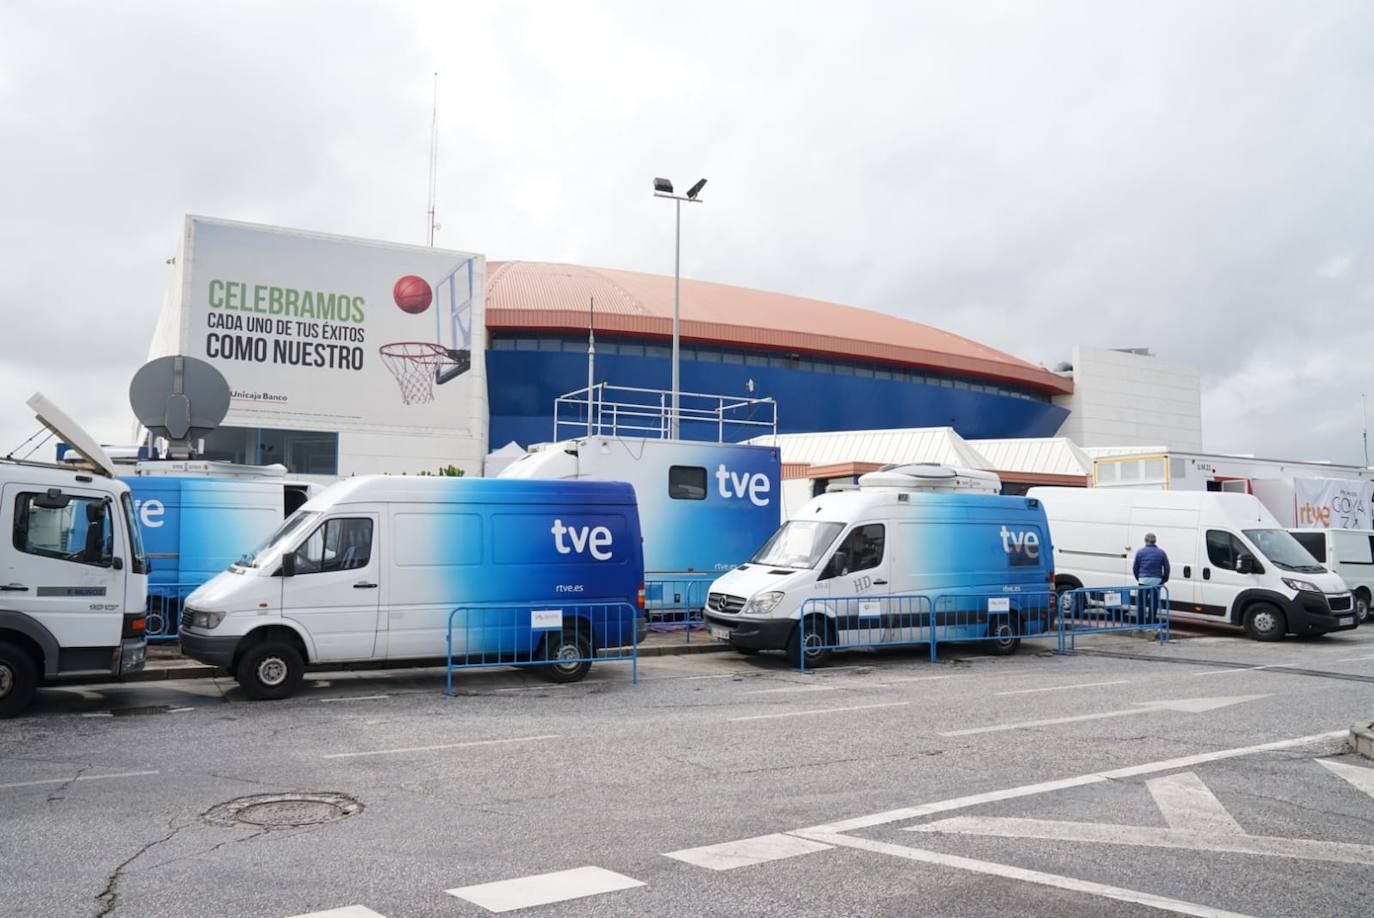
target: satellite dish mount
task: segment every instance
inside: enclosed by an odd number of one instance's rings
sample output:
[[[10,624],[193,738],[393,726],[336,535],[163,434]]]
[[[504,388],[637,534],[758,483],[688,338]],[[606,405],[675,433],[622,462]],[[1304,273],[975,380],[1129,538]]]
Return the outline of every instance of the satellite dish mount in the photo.
[[[181,354],[152,360],[139,369],[130,384],[129,397],[131,406],[139,421],[152,436],[165,439],[167,458],[182,459],[194,458],[202,448],[201,442],[206,435],[220,425],[228,411],[231,392],[225,377],[214,366],[204,361]]]

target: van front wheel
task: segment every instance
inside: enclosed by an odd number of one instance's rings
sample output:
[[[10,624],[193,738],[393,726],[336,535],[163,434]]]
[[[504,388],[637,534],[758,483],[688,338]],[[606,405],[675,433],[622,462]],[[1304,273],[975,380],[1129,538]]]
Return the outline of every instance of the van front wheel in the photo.
[[[1357,620],[1358,624],[1362,625],[1368,622],[1370,606],[1370,595],[1365,590],[1361,589],[1354,594],[1354,601]]]
[[[591,667],[592,645],[584,627],[579,627],[578,622],[569,620],[565,622],[560,632],[547,635],[544,640],[544,659],[556,661],[539,668],[540,674],[549,681],[560,684],[578,682],[586,676]]]
[[[37,668],[31,656],[21,647],[9,642],[0,642],[0,718],[13,717],[25,710],[31,703],[36,693],[37,679]]]
[[[304,677],[304,664],[299,652],[287,642],[270,640],[251,647],[241,657],[235,669],[235,677],[247,696],[254,700],[276,700],[285,698],[295,693]]]
[[[1010,618],[1003,616],[993,621],[989,630],[990,652],[994,655],[1009,655],[1015,653],[1019,647],[1020,639],[1016,625]]]
[[[831,656],[831,650],[823,645],[834,643],[831,625],[824,616],[814,615],[800,622],[793,630],[786,647],[787,658],[794,665],[799,665],[803,642],[806,648],[805,662],[807,666],[816,667],[826,664]]]
[[[1286,619],[1282,611],[1270,604],[1262,603],[1250,607],[1245,614],[1244,627],[1247,634],[1252,638],[1259,641],[1270,642],[1283,640],[1287,631]]]

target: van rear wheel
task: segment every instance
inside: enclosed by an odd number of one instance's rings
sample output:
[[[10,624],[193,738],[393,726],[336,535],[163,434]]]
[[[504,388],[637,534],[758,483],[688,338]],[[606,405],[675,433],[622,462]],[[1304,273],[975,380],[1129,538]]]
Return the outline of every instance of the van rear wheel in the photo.
[[[235,668],[235,677],[247,696],[254,700],[277,700],[292,696],[301,684],[304,674],[304,663],[300,654],[294,647],[283,641],[269,640],[251,647],[245,651]]]
[[[591,668],[592,645],[584,625],[579,625],[578,620],[565,620],[563,627],[559,632],[549,634],[544,638],[543,659],[558,661],[538,668],[538,672],[548,681],[560,684],[577,682],[584,678]]]
[[[1272,642],[1284,640],[1287,630],[1287,623],[1283,612],[1273,605],[1266,603],[1260,603],[1250,607],[1245,614],[1244,627],[1247,634],[1252,638],[1259,641]]]
[[[0,642],[0,718],[13,717],[23,712],[31,703],[36,692],[37,680],[37,668],[33,659],[23,648],[9,642]]]

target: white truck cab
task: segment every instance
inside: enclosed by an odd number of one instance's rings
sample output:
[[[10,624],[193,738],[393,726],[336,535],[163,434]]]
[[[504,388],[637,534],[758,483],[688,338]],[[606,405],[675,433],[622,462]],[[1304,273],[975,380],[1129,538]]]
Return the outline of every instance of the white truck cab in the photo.
[[[27,402],[43,425],[70,444],[85,460],[86,468],[59,467],[10,460],[0,461],[0,532],[9,536],[0,540],[0,717],[14,716],[27,708],[40,684],[80,678],[120,676],[143,669],[146,650],[145,617],[148,570],[128,485],[113,478],[114,466],[99,444],[39,393]]]

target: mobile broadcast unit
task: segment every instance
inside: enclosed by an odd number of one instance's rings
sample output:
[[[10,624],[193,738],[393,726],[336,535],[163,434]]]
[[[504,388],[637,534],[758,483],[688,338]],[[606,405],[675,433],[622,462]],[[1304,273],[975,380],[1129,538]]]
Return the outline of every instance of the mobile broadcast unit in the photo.
[[[994,653],[1012,653],[1021,635],[1037,633],[1045,626],[1041,607],[1033,621],[1017,597],[1044,599],[1053,581],[1052,546],[1044,511],[1034,498],[999,496],[1000,480],[991,473],[924,464],[888,467],[859,477],[858,488],[817,496],[772,535],[749,561],[715,581],[710,588],[705,615],[710,632],[744,654],[780,649],[796,660],[807,640],[806,665],[819,665],[830,655],[823,645],[846,641],[847,630],[872,636],[872,624],[846,621],[846,603],[809,605],[827,621],[802,623],[801,615],[808,600],[892,597],[946,591],[977,597],[1009,596],[1008,616],[1026,615],[1019,623],[995,615],[961,616],[959,626],[949,628],[949,641],[991,638]],[[930,627],[906,614],[901,627]]]
[[[430,661],[449,657],[448,638],[453,627],[453,657],[489,659],[507,653],[512,661],[547,660],[543,674],[562,683],[583,678],[600,649],[634,646],[644,633],[640,604],[643,572],[640,526],[632,488],[622,483],[362,476],[335,483],[297,510],[265,542],[188,596],[179,634],[184,655],[231,671],[252,699],[283,698],[296,691],[307,664],[371,661]],[[588,609],[596,604],[613,605],[628,614],[596,618]]]
[[[1055,536],[1055,564],[1058,590],[1130,583],[1134,554],[1151,532],[1170,559],[1171,575],[1166,585],[1171,617],[1243,627],[1248,636],[1263,641],[1280,641],[1288,634],[1317,634],[1354,629],[1358,623],[1351,592],[1340,576],[1320,565],[1256,498],[1248,494],[1194,491],[1168,491],[1090,488],[1031,488],[1028,494],[1043,504]]]
[[[71,445],[85,459],[84,469],[0,460],[0,530],[12,536],[0,542],[0,717],[14,716],[30,705],[38,685],[92,676],[118,677],[143,669],[146,653],[145,616],[148,571],[129,487],[113,478],[114,465],[99,444],[40,393],[27,401],[44,427]]]

